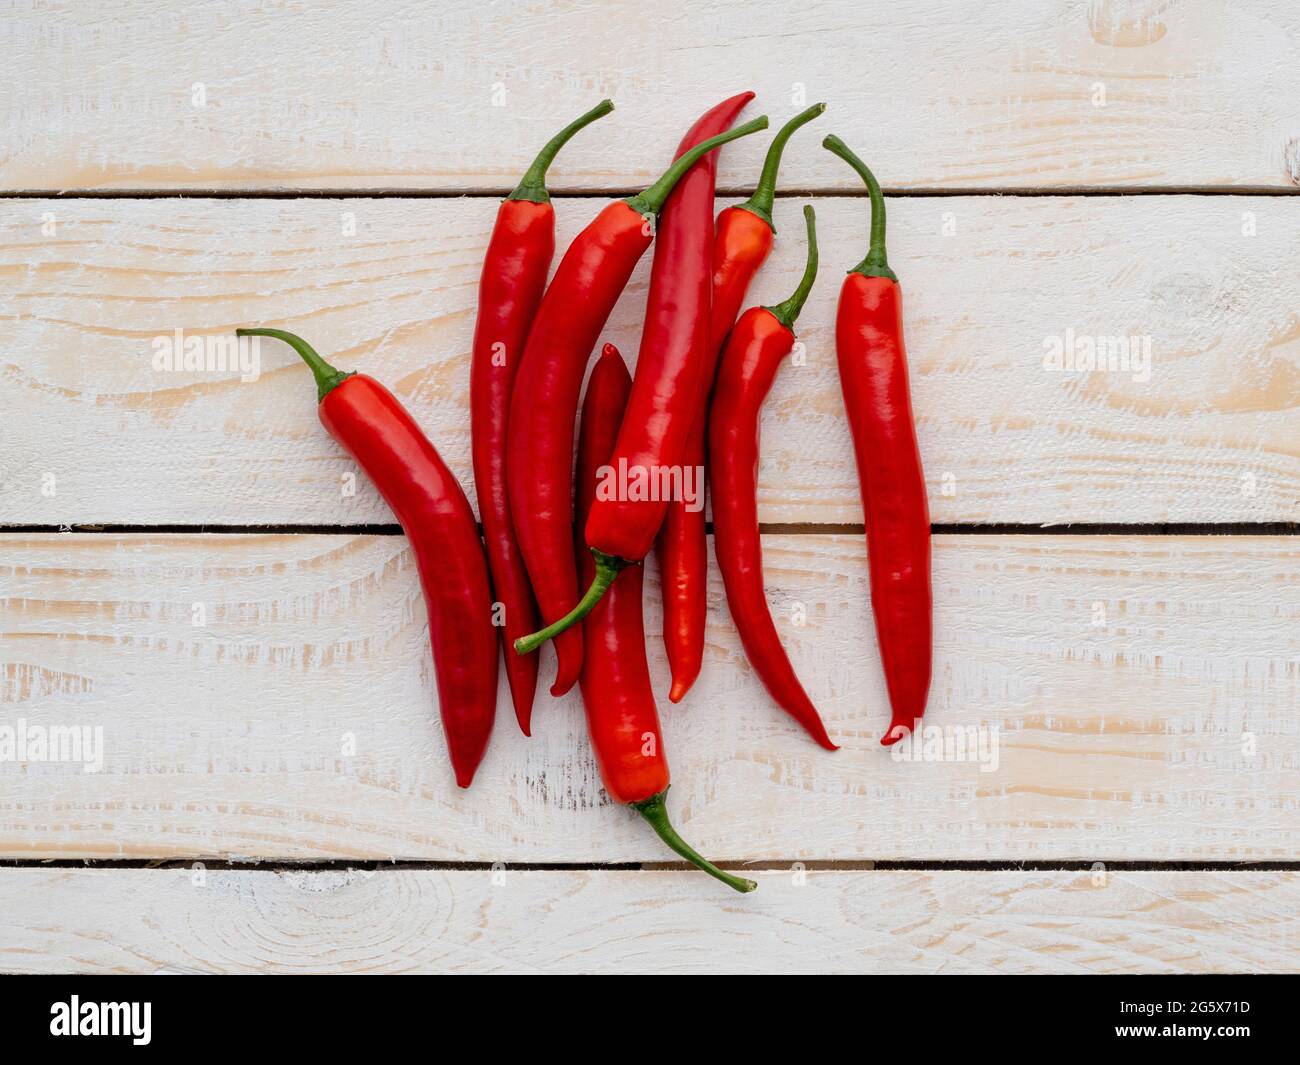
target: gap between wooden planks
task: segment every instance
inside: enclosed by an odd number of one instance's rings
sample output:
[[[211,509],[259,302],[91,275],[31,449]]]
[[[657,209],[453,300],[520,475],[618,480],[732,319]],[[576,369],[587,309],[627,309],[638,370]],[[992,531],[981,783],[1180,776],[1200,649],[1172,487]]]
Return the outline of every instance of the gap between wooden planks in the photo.
[[[807,972],[1082,973],[1295,971],[1300,874],[1197,872],[781,872],[759,873],[760,890],[744,897],[719,896],[716,884],[698,873],[635,871],[344,871],[283,873],[194,869],[188,870],[6,870],[0,883],[0,970],[12,972],[180,973],[315,972]]]
[[[873,859],[1294,860],[1300,844],[1297,812],[1300,543],[1294,537],[942,536],[936,539],[936,668],[929,723],[987,727],[1000,745],[996,771],[965,763],[896,763],[877,745],[886,707],[869,615],[864,545],[861,536],[766,536],[768,587],[784,640],[843,751],[822,753],[774,708],[745,663],[714,575],[707,667],[687,702],[662,709],[675,782],[670,802],[683,833],[718,860]],[[518,736],[503,695],[493,745],[470,793],[450,785],[417,581],[406,544],[393,536],[187,536],[134,534],[0,536],[3,695],[10,717],[104,727],[108,756],[99,774],[39,763],[0,775],[0,852],[10,857],[354,859],[578,863],[663,860],[659,845],[629,813],[607,805],[588,751],[578,698],[539,699],[535,737]],[[656,680],[664,688],[656,574],[651,566],[647,621]]]
[[[622,121],[638,120],[635,144],[612,128],[573,150],[556,171],[558,184],[579,187],[610,180],[601,160],[620,157],[649,176],[675,140],[679,117],[656,96],[668,84],[679,99],[683,85],[706,97],[715,87],[698,82],[711,77],[712,65],[699,62],[694,49],[674,47],[673,38],[708,40],[708,29],[725,29],[727,12],[690,16],[663,29],[654,22],[637,31],[668,77],[656,82],[609,60],[593,84],[568,78],[569,50],[554,58],[531,50],[527,69],[502,62],[501,43],[518,51],[520,39],[538,40],[536,18],[564,19],[561,7],[531,5],[526,12],[469,14],[448,25],[374,24],[361,7],[334,10],[329,19],[313,21],[301,46],[332,53],[350,97],[334,98],[317,86],[305,94],[295,82],[301,71],[292,64],[272,67],[265,79],[230,81],[209,78],[210,108],[196,112],[183,88],[142,81],[132,70],[150,70],[159,64],[104,61],[116,43],[136,55],[154,53],[173,58],[232,27],[221,20],[250,17],[260,23],[255,39],[270,48],[288,24],[285,15],[260,5],[237,15],[205,13],[181,35],[174,24],[155,19],[144,5],[133,3],[120,10],[111,26],[97,24],[92,32],[64,22],[56,34],[36,33],[26,16],[17,16],[10,40],[21,41],[10,151],[0,163],[0,182],[54,183],[64,187],[140,182],[174,186],[220,180],[237,186],[270,182],[298,186],[380,181],[397,185],[464,181],[481,193],[492,182],[507,187],[525,161],[528,146],[549,130],[558,91],[571,97],[574,111],[587,106],[592,89],[619,91]],[[1019,182],[1039,182],[1042,188],[1017,190],[1037,194],[1061,191],[1072,181],[1145,181],[1155,184],[1239,180],[1264,183],[1257,188],[1292,189],[1298,177],[1294,116],[1285,111],[1287,72],[1296,64],[1286,51],[1294,35],[1274,5],[1247,2],[1227,9],[1182,8],[1128,24],[1119,11],[1033,4],[1017,12],[998,11],[972,33],[969,18],[953,19],[947,4],[903,25],[874,25],[873,14],[838,5],[814,5],[807,23],[782,36],[783,63],[764,63],[763,102],[788,90],[791,72],[810,65],[809,48],[815,44],[818,74],[859,68],[864,55],[878,72],[903,64],[911,78],[884,80],[901,86],[897,97],[881,97],[881,85],[873,85],[872,159],[886,174],[919,190],[927,184],[951,182],[941,193],[956,194],[961,183],[987,188]],[[1251,333],[1232,332],[1210,352],[1196,347],[1196,336],[1175,335],[1173,352],[1184,371],[1173,384],[1183,407],[1153,414],[1135,391],[1113,383],[1081,398],[1025,387],[1020,377],[985,388],[978,381],[966,407],[952,407],[950,395],[935,393],[935,409],[974,414],[975,432],[939,437],[937,427],[921,427],[943,441],[936,454],[974,457],[969,468],[948,465],[962,489],[939,505],[953,508],[946,521],[1096,520],[1099,514],[1116,521],[1254,522],[1295,520],[1296,440],[1284,421],[1294,408],[1294,315],[1289,319],[1277,308],[1250,306]],[[1276,885],[1237,882],[1230,892],[1204,879],[1150,888],[1164,899],[1143,907],[1141,895],[1128,898],[1115,910],[1088,908],[1073,881],[1037,891],[1018,885],[1005,889],[1021,906],[1007,924],[983,913],[972,923],[968,912],[986,903],[989,880],[949,882],[955,893],[946,905],[939,885],[922,892],[927,906],[919,928],[939,933],[921,946],[894,933],[881,950],[885,965],[972,969],[972,952],[991,969],[1037,971],[1066,964],[1084,971],[1118,971],[1153,967],[1195,971],[1218,968],[1282,968],[1291,965],[1291,954],[1277,948],[1295,935],[1285,916],[1295,910],[1284,885],[1281,907],[1258,906],[1258,893],[1277,898]],[[255,901],[274,917],[258,929],[294,930],[294,920],[304,921],[300,954],[277,946],[268,962],[263,944],[239,943],[238,934],[191,916],[200,934],[173,936],[160,946],[152,933],[119,967],[138,967],[144,958],[200,959],[213,968],[312,968],[338,941],[320,942],[320,916],[339,915],[337,909],[316,910],[284,895],[283,884],[265,886],[246,880],[231,886],[238,899]],[[121,399],[75,382],[68,392],[37,387],[61,397],[62,403],[23,403],[47,424],[76,425],[83,465],[57,471],[72,474],[72,511],[91,516],[72,520],[52,508],[32,518],[31,483],[21,485],[23,521],[103,520],[108,508],[128,502],[127,497],[111,498],[112,479],[98,478],[100,495],[86,489],[101,471],[87,454],[120,452],[121,439],[147,430],[147,423],[101,417],[92,434],[77,419],[89,408],[113,407]],[[841,941],[862,940],[862,912],[850,905],[861,897],[900,920],[919,918],[899,907],[917,894],[919,880],[906,880],[875,896],[856,882],[842,884],[836,899],[838,923],[823,909],[812,923],[800,925],[801,908],[789,910],[784,920],[815,932],[818,956],[786,940],[788,925],[774,924],[769,938],[783,949],[752,959],[757,967],[778,963],[798,968],[848,964]],[[50,895],[49,880],[11,882],[27,907],[53,899],[58,912],[91,917],[64,937],[98,965],[123,953],[103,940],[102,929],[125,911],[136,921],[146,900],[154,899],[142,925],[160,913],[176,920],[188,913],[184,902],[153,895],[154,881],[131,882],[134,893],[111,912],[93,913],[105,885],[87,881]],[[573,963],[574,925],[586,929],[600,923],[573,919],[546,923],[564,934],[533,955],[512,949],[500,959],[465,959],[444,941],[428,949],[371,952],[365,959],[333,957],[345,968],[506,967],[536,963],[561,969]],[[1210,329],[1242,308],[1237,297],[1258,277],[1232,278],[1238,259],[1221,258],[1229,267],[1227,280],[1216,278],[1204,262],[1177,274],[1171,270],[1141,293],[1159,307],[1209,307]],[[197,481],[244,504],[255,498],[237,476],[231,481],[212,463],[184,475],[180,461],[227,453],[230,442],[208,437],[197,447],[181,444],[179,457],[171,456],[165,443],[151,453],[176,463],[174,484],[157,484],[148,470],[141,475],[163,503],[195,513],[202,491],[193,489]],[[505,86],[516,101],[531,96],[546,103],[545,112],[517,107],[463,116],[470,133],[457,121],[429,124],[425,97],[431,77],[436,84]],[[814,486],[809,499],[768,495],[764,512],[781,521],[845,520],[833,508],[853,509],[852,491],[829,492],[796,466],[788,483]],[[577,898],[588,913],[609,899],[630,901],[614,883],[586,873],[578,888],[570,873],[520,902],[520,913],[550,912],[557,898]],[[691,958],[701,945],[714,944],[710,906],[704,915],[705,935],[693,927],[669,945],[658,920],[645,930],[624,924],[642,951],[649,945],[674,968],[699,967]],[[821,177],[846,183],[847,175],[812,145],[787,161],[786,174],[809,188]],[[925,79],[948,76],[933,68],[938,56],[945,70],[975,70],[982,90],[975,99],[958,84],[955,92],[921,95],[912,91],[918,68]],[[34,949],[23,965],[64,967],[68,954],[42,919],[40,934],[17,938]],[[283,481],[263,465],[256,472],[269,494],[298,506],[314,487],[328,500],[332,470],[317,473],[305,490],[286,496]],[[724,154],[724,177],[738,186],[751,179],[762,147],[757,140]],[[64,339],[53,348],[57,360],[90,352],[105,355],[104,335],[75,322],[66,328],[88,334],[80,341]],[[391,945],[390,929],[407,930],[413,919],[402,909],[380,905],[371,913],[373,936]],[[1125,467],[1108,478],[1085,468],[1071,446],[1094,451],[1099,432],[1110,457]],[[670,882],[661,896],[650,899],[649,915],[685,918],[680,896],[693,882]],[[51,73],[77,85],[93,106],[77,97],[40,97],[27,90]],[[841,118],[863,112],[860,83],[825,90]],[[448,148],[439,138],[480,143],[491,131],[494,150],[490,157],[478,152],[444,167]],[[977,332],[957,337],[976,352],[973,367],[991,350],[1002,350],[1007,338],[992,334],[992,345]],[[752,63],[771,55],[761,36],[732,43]],[[1055,432],[1028,432],[1017,421],[1027,410],[1040,419],[1056,418]],[[500,904],[491,911],[498,928],[515,929],[515,943],[527,937]],[[753,914],[746,914],[728,943],[753,943]],[[852,49],[857,63],[824,63],[827,45]],[[1266,381],[1273,394],[1280,380],[1284,403],[1259,405],[1258,385]],[[909,279],[909,301],[921,290],[934,291],[934,279],[914,272]],[[57,304],[58,289],[23,293],[45,310]],[[1196,436],[1190,415],[1204,416],[1215,413],[1210,438]],[[215,411],[223,431],[248,434],[228,409]],[[452,894],[470,910],[483,894],[461,884]],[[580,944],[589,961],[604,966],[609,946]],[[1108,109],[1100,110],[1090,98],[1099,80],[1111,91]],[[983,299],[998,288],[985,272],[973,289]],[[250,927],[248,915],[224,909],[231,929]],[[429,44],[447,45],[449,29],[459,42],[447,58]],[[1246,475],[1263,484],[1262,494],[1239,491]],[[44,264],[42,282],[69,266],[58,261]],[[1114,279],[1132,275],[1132,263],[1114,263]],[[983,483],[976,474],[981,461],[999,477]],[[186,165],[175,166],[176,144],[187,144]],[[1040,913],[1026,898],[1055,896]],[[300,895],[320,889],[318,880],[295,885]],[[1048,485],[1043,473],[1057,466],[1066,472]],[[1151,229],[1134,233],[1139,247],[1150,244]],[[386,131],[383,140],[366,139],[366,128]],[[175,396],[165,394],[155,409],[166,412]],[[1073,163],[1060,164],[1061,145],[1068,145]],[[1213,699],[1207,713],[1217,723],[1222,710]],[[960,958],[948,957],[947,943],[961,944]],[[935,32],[955,34],[953,40],[935,45]],[[955,68],[950,62],[955,50],[969,49]],[[142,466],[150,448],[146,442],[135,456]],[[1237,944],[1218,934],[1223,927],[1232,928]],[[37,8],[33,16],[46,23],[51,12]],[[491,171],[481,169],[480,157],[494,160]],[[1166,442],[1178,453],[1170,469]],[[347,912],[352,900],[341,908],[355,926],[363,923]],[[851,128],[831,123],[853,142]],[[20,76],[22,63],[32,66],[31,77]],[[156,286],[166,283],[157,273],[147,278]],[[1041,918],[1021,923],[1027,909]],[[631,904],[643,900],[638,881]],[[1000,454],[997,436],[1012,445]],[[3,470],[6,491],[14,468]],[[385,77],[370,78],[375,62]],[[1085,191],[1090,197],[1106,191],[1095,186]],[[868,924],[874,934],[879,918],[874,913]],[[12,383],[14,369],[16,362],[3,370]],[[912,331],[913,351],[924,353]],[[36,336],[37,350],[51,338]],[[861,966],[866,950],[850,960]],[[116,298],[107,290],[95,302]],[[645,962],[642,954],[622,964]],[[586,21],[568,29],[584,32]],[[217,446],[205,456],[202,444]],[[1017,447],[1032,457],[1016,457]]]
[[[9,398],[0,453],[0,523],[23,525],[361,525],[391,522],[391,515],[362,476],[352,497],[340,490],[353,466],[317,424],[311,379],[289,348],[267,341],[260,346],[259,379],[241,383],[234,374],[155,370],[155,340],[180,330],[213,335],[253,321],[296,328],[340,366],[368,371],[396,389],[469,489],[468,354],[482,253],[497,205],[489,197],[464,200],[3,201],[0,205],[0,317],[9,321],[0,377]],[[890,206],[891,260],[904,280],[913,389],[935,523],[1236,523],[1295,522],[1300,515],[1300,324],[1293,297],[1300,285],[1300,199],[1231,197],[973,198],[898,201]],[[760,506],[767,523],[859,523],[862,513],[835,365],[833,322],[841,271],[861,259],[869,217],[865,199],[819,201],[823,272],[799,324],[800,356],[782,368],[765,411]],[[1151,372],[1072,374],[1044,370],[1045,344],[1070,332],[1092,336],[1149,337]],[[756,282],[752,303],[772,303],[789,294],[803,266],[797,199],[781,200],[777,249]],[[647,255],[605,333],[635,359],[649,265]],[[561,249],[592,214],[586,200],[557,203]]]

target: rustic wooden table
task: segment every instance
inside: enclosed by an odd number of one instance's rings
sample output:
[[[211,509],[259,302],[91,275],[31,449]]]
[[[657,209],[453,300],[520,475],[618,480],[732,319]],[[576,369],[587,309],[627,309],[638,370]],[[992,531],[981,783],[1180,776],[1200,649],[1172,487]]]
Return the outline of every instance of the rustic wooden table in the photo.
[[[853,4],[488,3],[200,4],[30,2],[3,6],[0,249],[0,970],[23,971],[785,971],[1108,972],[1296,969],[1300,904],[1300,314],[1300,11],[1277,0]],[[315,422],[310,381],[289,350],[264,345],[257,377],[156,368],[154,339],[260,322],[300,329],[326,355],[391,382],[469,487],[467,366],[477,275],[496,204],[552,129],[608,94],[620,109],[569,145],[552,171],[562,247],[606,198],[644,185],[700,110],[745,87],[776,123],[819,98],[830,108],[786,153],[776,249],[753,301],[785,296],[802,266],[801,203],[818,205],[824,271],[800,324],[805,358],[783,369],[765,412],[761,502],[770,595],[796,665],[844,749],[821,752],[773,706],[744,660],[716,580],[705,674],[682,706],[663,706],[679,828],[707,854],[755,871],[761,890],[742,899],[680,865],[599,787],[577,698],[539,699],[531,741],[518,734],[504,695],[492,746],[471,792],[454,788],[438,723],[422,605],[410,553],[373,489],[339,490],[352,466]],[[852,174],[817,144],[834,130],[868,158],[890,193],[891,260],[905,283],[914,395],[936,531],[936,668],[929,720],[997,736],[999,762],[895,762],[877,745],[887,712],[869,609],[861,510],[834,362],[832,325],[839,273],[862,256],[869,210]],[[103,727],[102,767],[5,755],[3,728]],[[1044,354],[1082,337],[1150,343],[1146,371],[1073,373],[1045,368]],[[722,153],[719,205],[747,196],[767,140],[760,135]],[[648,255],[606,331],[632,357],[648,278]],[[666,689],[653,565],[647,626],[657,684]]]

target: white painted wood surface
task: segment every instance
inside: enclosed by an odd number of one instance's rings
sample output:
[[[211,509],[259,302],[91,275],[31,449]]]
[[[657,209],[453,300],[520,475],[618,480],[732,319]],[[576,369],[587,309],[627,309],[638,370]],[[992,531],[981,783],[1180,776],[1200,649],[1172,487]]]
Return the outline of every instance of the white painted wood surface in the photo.
[[[340,477],[354,466],[317,423],[310,377],[289,348],[271,341],[260,345],[260,379],[243,384],[232,372],[158,372],[153,341],[175,331],[221,333],[247,323],[277,324],[300,331],[326,356],[387,381],[408,404],[469,488],[468,360],[478,276],[496,201],[460,200],[237,201],[207,200],[12,201],[0,204],[0,318],[7,322],[0,374],[8,399],[0,428],[0,521],[25,524],[373,523],[393,520],[363,476],[355,496],[341,496]],[[1300,288],[1300,198],[1176,197],[902,199],[890,203],[891,259],[906,284],[907,331],[919,428],[935,522],[1244,522],[1300,519],[1300,325],[1294,296]],[[818,200],[822,274],[798,325],[805,362],[784,366],[765,409],[761,515],[768,522],[860,522],[861,508],[834,357],[833,324],[841,277],[864,253],[869,212],[864,198]],[[1150,337],[1151,371],[1056,373],[1043,368],[1047,342],[1074,335]],[[776,303],[792,291],[804,263],[798,200],[778,204],[778,248],[754,286],[753,303]],[[635,359],[650,260],[646,255],[606,334]],[[598,200],[559,202],[560,248],[596,213]]]
[[[936,523],[1295,522],[1300,513],[1299,199],[1256,195],[987,197],[990,188],[1290,191],[1300,188],[1300,13],[1277,0],[1021,0],[985,7],[935,0],[888,6],[812,0],[795,15],[780,3],[391,3],[181,5],[33,0],[0,13],[0,190],[38,193],[0,204],[0,526],[115,523],[135,532],[61,535],[0,531],[0,724],[103,726],[104,768],[0,759],[0,857],[559,862],[581,867],[547,872],[396,868],[369,873],[206,870],[0,868],[0,971],[702,971],[723,954],[738,971],[1077,972],[1296,970],[1295,872],[896,872],[790,867],[800,860],[1295,860],[1300,853],[1300,548],[1291,536],[944,536],[936,539],[936,669],[930,723],[984,727],[998,738],[999,764],[894,762],[876,743],[886,717],[860,538],[817,528],[862,520],[832,352],[833,311],[842,271],[862,257],[868,212],[861,194],[817,197],[823,274],[799,325],[807,361],[784,367],[765,412],[761,515],[798,533],[765,536],[769,588],[784,640],[843,750],[821,752],[774,708],[746,663],[715,581],[705,673],[684,706],[663,708],[677,825],[703,851],[730,864],[756,863],[762,890],[742,899],[691,871],[580,868],[669,857],[644,826],[602,794],[577,700],[539,697],[533,740],[519,736],[503,695],[492,749],[468,794],[448,776],[416,575],[401,537],[349,535],[343,527],[392,520],[365,480],[341,495],[346,462],[314,419],[310,380],[287,349],[263,345],[259,379],[153,369],[154,337],[262,322],[299,329],[341,365],[381,376],[409,404],[468,487],[467,359],[477,276],[496,202],[555,128],[608,94],[619,110],[575,139],[551,170],[555,191],[635,190],[659,173],[688,123],[720,97],[751,87],[775,124],[819,98],[831,106],[786,152],[777,251],[754,287],[755,303],[784,298],[802,266],[800,200],[857,189],[856,178],[817,144],[834,131],[863,153],[888,187],[972,193],[890,199],[891,260],[904,279],[914,396]],[[1152,373],[1053,374],[1042,367],[1045,344],[1065,335],[1150,337]],[[443,198],[61,198],[62,191],[449,191]],[[767,134],[723,152],[720,207],[753,185]],[[161,535],[148,525],[339,525],[336,535]],[[635,357],[649,257],[613,316],[608,335]],[[557,196],[560,248],[597,210],[598,199]],[[646,620],[658,690],[667,689],[653,565]]]
[[[1294,188],[1300,180],[1300,102],[1293,88],[1300,57],[1300,16],[1293,5],[1266,0],[1095,0],[1016,0],[990,5],[934,0],[885,5],[812,0],[794,9],[779,0],[698,4],[620,0],[593,5],[562,2],[445,4],[400,0],[382,6],[355,0],[321,6],[260,0],[161,8],[149,0],[40,0],[10,7],[0,25],[0,113],[7,116],[0,184],[8,189],[147,188],[510,188],[549,134],[608,95],[620,110],[568,147],[554,167],[556,188],[629,187],[653,179],[696,114],[717,100],[749,87],[760,94],[753,111],[782,119],[818,99],[832,106],[822,125],[864,148],[882,180],[890,186],[1252,185]],[[854,187],[853,175],[805,134],[792,148],[782,177],[789,187]],[[760,138],[723,156],[723,187],[753,185],[763,147]]]
[[[858,535],[766,536],[768,591],[794,662],[842,749],[832,755],[815,746],[771,703],[743,657],[714,574],[712,625],[703,677],[682,705],[661,707],[674,784],[669,803],[682,831],[704,852],[722,860],[867,859],[1291,860],[1300,848],[1296,766],[1300,761],[1300,544],[1291,537],[943,536],[936,539],[936,664],[928,722],[997,731],[997,769],[968,762],[896,762],[877,744],[888,717],[867,600],[865,546]],[[577,695],[558,702],[540,694],[531,741],[518,733],[503,693],[492,744],[471,791],[457,791],[447,768],[416,575],[402,537],[183,535],[139,534],[1,537],[0,666],[7,715],[43,725],[103,726],[106,764],[97,774],[71,764],[0,765],[0,853],[30,858],[259,857],[598,862],[662,860],[664,849],[636,817],[607,803],[592,763]],[[666,691],[656,580],[649,584],[647,628],[658,691]]]
[[[1300,878],[1287,872],[937,872],[778,870],[758,872],[759,890],[747,896],[720,896],[706,876],[685,871],[346,871],[312,872],[21,869],[0,875],[0,970],[25,972],[151,973],[466,972],[564,973],[865,972],[916,973],[1113,973],[1296,972]]]

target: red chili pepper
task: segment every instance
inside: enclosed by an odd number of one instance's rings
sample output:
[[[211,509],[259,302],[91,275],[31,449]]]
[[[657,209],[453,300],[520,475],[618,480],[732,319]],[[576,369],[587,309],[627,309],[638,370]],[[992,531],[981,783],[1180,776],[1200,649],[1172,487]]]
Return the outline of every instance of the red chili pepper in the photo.
[[[664,798],[671,782],[648,668],[642,609],[643,567],[631,567],[620,574],[584,622],[585,639],[599,652],[585,655],[580,683],[591,739],[605,788],[613,800],[636,808],[671,849],[737,891],[754,891],[757,883],[726,873],[704,859],[679,837],[667,817]],[[598,471],[608,461],[631,388],[631,380],[618,349],[607,343],[591,375],[583,405],[578,456],[577,494],[579,523],[586,515],[595,499]],[[577,558],[586,579],[593,577],[596,564],[578,537]]]
[[[640,562],[653,545],[673,495],[684,494],[682,459],[690,430],[697,416],[706,367],[699,355],[704,346],[704,323],[698,319],[699,301],[687,298],[685,314],[679,309],[676,278],[671,274],[681,260],[666,257],[661,271],[657,254],[631,398],[610,464],[618,479],[618,489],[599,495],[586,524],[586,541],[596,561],[596,577],[570,612],[516,645],[518,650],[529,650],[549,638],[559,637],[587,613],[622,568]]]
[[[711,331],[711,344],[715,366],[727,336],[739,312],[752,279],[765,261],[773,245],[775,227],[771,217],[779,168],[786,143],[795,131],[824,112],[827,104],[817,103],[789,120],[775,135],[767,153],[754,194],[746,202],[723,209],[717,219],[713,266],[713,309]]]
[[[511,522],[506,482],[507,419],[514,381],[530,327],[542,295],[554,250],[555,215],[545,183],[546,171],[559,151],[576,132],[614,109],[611,101],[605,100],[556,134],[543,148],[515,190],[500,206],[481,272],[471,368],[471,423],[474,477],[494,591],[504,611],[502,634],[507,643],[538,628],[537,610]],[[506,667],[517,721],[524,734],[530,734],[530,720],[538,670],[537,656],[519,656],[506,650]]]
[[[713,493],[714,546],[731,613],[751,665],[778,704],[805,727],[819,744],[831,750],[837,749],[795,673],[775,628],[764,590],[757,499],[760,410],[782,360],[792,349],[795,338],[792,328],[815,280],[818,259],[813,208],[807,205],[808,258],[804,275],[793,296],[778,306],[747,309],[733,328],[720,364],[709,415],[709,456]]]
[[[727,208],[719,214],[712,252],[712,303],[709,341],[703,359],[704,371],[696,414],[689,432],[681,462],[682,471],[704,470],[708,402],[722,346],[740,308],[749,285],[771,249],[775,230],[771,218],[778,169],[785,145],[794,131],[823,112],[826,105],[820,102],[791,119],[778,131],[769,148],[754,195],[745,203]],[[698,677],[702,665],[707,621],[707,538],[702,486],[698,509],[692,509],[683,498],[671,499],[657,541],[664,609],[664,640],[672,678],[669,700],[678,703]]]
[[[402,525],[414,551],[427,609],[441,715],[458,786],[468,787],[486,749],[495,716],[498,667],[498,638],[491,621],[492,604],[488,570],[472,510],[460,485],[409,413],[384,386],[370,376],[337,371],[300,337],[275,328],[237,329],[238,336],[268,336],[292,345],[310,368],[317,382],[320,421],[369,476]]]
[[[836,320],[836,343],[841,385],[853,439],[864,508],[873,612],[893,718],[881,744],[889,746],[901,739],[922,719],[931,679],[932,635],[932,598],[930,578],[930,527],[926,490],[912,412],[902,328],[901,287],[887,263],[885,243],[886,209],[880,186],[867,166],[835,135],[826,138],[822,144],[853,167],[866,184],[872,207],[870,246],[866,258],[849,273],[841,289]]]
[[[565,613],[578,597],[576,564],[571,550],[573,425],[586,364],[598,335],[638,260],[652,241],[652,224],[676,184],[703,155],[720,145],[767,127],[766,116],[700,143],[672,164],[662,177],[641,194],[607,206],[569,247],[544,295],[529,336],[513,393],[508,431],[507,480],[515,531],[546,628],[514,643],[519,654],[532,652],[549,638],[565,633],[555,644],[559,663],[552,694],[562,695],[578,680],[582,659],[582,630],[568,627],[582,615]],[[605,587],[618,570],[606,568]]]

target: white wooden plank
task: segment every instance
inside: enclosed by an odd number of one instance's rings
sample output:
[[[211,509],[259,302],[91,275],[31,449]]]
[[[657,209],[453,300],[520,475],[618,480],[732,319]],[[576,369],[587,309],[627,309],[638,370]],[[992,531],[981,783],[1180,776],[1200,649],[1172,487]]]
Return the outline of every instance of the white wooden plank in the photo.
[[[793,660],[843,750],[821,751],[775,708],[745,662],[716,582],[704,675],[682,705],[661,707],[674,782],[669,805],[684,834],[717,860],[878,859],[1295,860],[1300,851],[1300,811],[1294,767],[1300,760],[1300,546],[1293,537],[945,536],[935,540],[936,656],[930,724],[979,728],[999,745],[995,770],[969,760],[896,762],[877,743],[888,718],[868,606],[864,543],[859,536],[767,536],[768,593]],[[605,862],[662,860],[666,852],[634,815],[608,805],[590,757],[578,698],[539,698],[531,741],[518,734],[503,695],[492,745],[470,792],[453,787],[441,734],[416,575],[401,537],[13,535],[0,537],[0,723],[104,727],[105,762],[97,774],[66,762],[0,762],[0,854],[19,857],[233,857]],[[660,639],[648,639],[659,692],[668,689]],[[651,570],[647,631],[659,633],[657,578]]]
[[[593,6],[553,0],[447,6],[404,0],[383,7],[361,0],[312,7],[252,1],[159,7],[148,0],[99,5],[77,0],[40,0],[11,8],[0,28],[1,112],[7,116],[0,182],[7,189],[144,188],[512,187],[538,146],[557,128],[608,94],[620,111],[568,147],[554,167],[557,188],[628,187],[650,180],[696,115],[717,100],[747,87],[758,91],[756,105],[780,120],[818,99],[831,102],[823,126],[862,146],[885,183],[896,186],[1257,185],[1292,187],[1300,180],[1300,115],[1293,87],[1300,51],[1300,20],[1294,7],[1266,0],[1171,5],[1150,0],[1086,4],[1069,0],[1014,0],[993,5],[924,0],[901,6],[811,0],[795,9],[779,0],[682,5],[623,0]],[[793,146],[782,177],[790,187],[853,187],[853,176],[806,134]],[[753,184],[764,144],[758,138],[725,154],[721,177],[727,188]]]
[[[396,388],[469,487],[468,358],[479,269],[496,204],[472,201],[10,201],[0,204],[1,382],[8,397],[0,423],[0,523],[366,523],[392,518],[363,477],[356,496],[341,496],[340,477],[353,468],[316,422],[311,379],[288,347],[262,344],[259,380],[243,383],[232,373],[156,371],[153,339],[259,322],[297,328],[340,365],[373,373]],[[1300,519],[1300,326],[1293,295],[1300,286],[1300,199],[1192,197],[903,199],[890,204],[892,261],[904,280],[914,394],[935,522],[1045,522],[1275,521]],[[862,256],[869,210],[863,198],[820,200],[823,274],[800,321],[804,363],[783,367],[765,413],[762,516],[768,522],[858,522],[862,515],[835,365],[833,323],[841,272]],[[1151,371],[1064,373],[1043,369],[1047,344],[1068,335],[1149,337]],[[753,302],[776,303],[792,290],[804,261],[797,202],[781,202],[778,249],[754,287]],[[648,256],[612,317],[608,334],[634,359],[644,305]],[[561,248],[596,211],[593,200],[559,204]]]
[[[11,972],[402,973],[621,973],[814,972],[967,973],[1178,973],[1295,971],[1300,876],[1285,872],[939,872],[759,871],[760,889],[744,898],[719,894],[717,884],[698,874],[675,871],[350,871],[273,873],[260,871],[0,869],[0,970]]]

